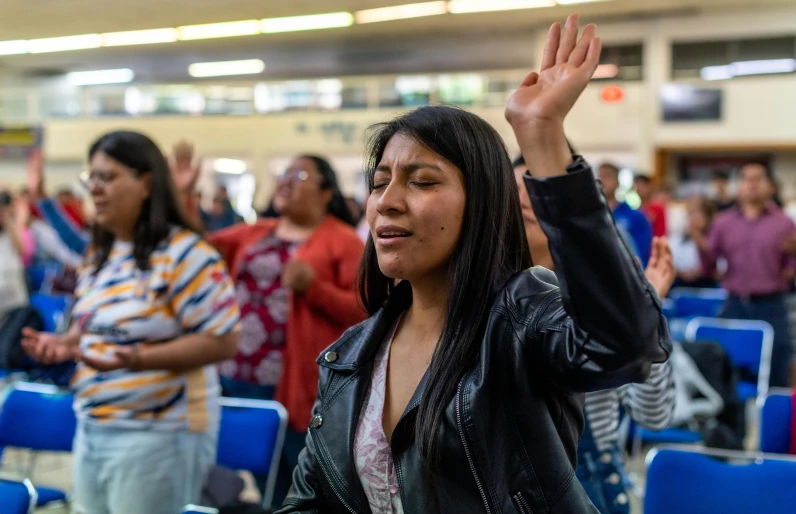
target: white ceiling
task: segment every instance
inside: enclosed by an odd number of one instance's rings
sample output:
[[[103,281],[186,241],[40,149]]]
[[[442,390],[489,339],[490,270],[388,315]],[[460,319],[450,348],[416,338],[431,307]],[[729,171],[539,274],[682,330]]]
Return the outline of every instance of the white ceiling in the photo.
[[[95,69],[109,64],[119,66],[146,66],[147,60],[173,58],[180,62],[256,56],[268,51],[289,51],[299,48],[325,50],[354,45],[367,48],[376,42],[384,47],[414,39],[444,36],[488,38],[492,34],[520,33],[534,27],[560,19],[570,12],[578,12],[588,19],[619,19],[642,15],[657,16],[668,13],[751,8],[791,4],[795,0],[614,0],[578,5],[488,13],[447,15],[354,26],[348,28],[131,47],[109,48],[59,53],[0,57],[0,69],[5,76],[23,75],[43,70]],[[420,0],[232,0],[19,0],[0,0],[0,40],[27,39],[93,33],[171,27],[193,24],[341,11],[349,11],[407,3]]]

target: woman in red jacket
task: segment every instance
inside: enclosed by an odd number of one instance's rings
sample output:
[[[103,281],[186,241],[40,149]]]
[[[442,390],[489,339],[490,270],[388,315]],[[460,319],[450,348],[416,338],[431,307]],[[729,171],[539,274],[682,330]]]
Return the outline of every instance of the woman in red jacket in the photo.
[[[241,309],[241,336],[238,354],[220,366],[222,385],[229,396],[263,399],[277,398],[289,412],[289,426],[283,456],[283,467],[288,474],[296,466],[298,454],[304,446],[304,439],[317,391],[318,367],[315,361],[321,351],[341,336],[347,328],[365,319],[366,315],[358,301],[354,286],[364,245],[357,237],[350,214],[331,165],[323,158],[308,155],[296,158],[279,180],[274,201],[279,217],[261,220],[253,225],[240,224],[210,235],[209,240],[223,255],[237,284],[237,299]]]

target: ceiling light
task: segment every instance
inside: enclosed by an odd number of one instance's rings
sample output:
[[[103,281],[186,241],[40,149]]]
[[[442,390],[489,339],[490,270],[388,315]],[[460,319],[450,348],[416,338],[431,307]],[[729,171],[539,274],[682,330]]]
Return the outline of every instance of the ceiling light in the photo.
[[[389,21],[427,16],[438,15],[447,13],[447,3],[444,1],[433,1],[431,2],[417,3],[370,9],[358,11],[354,15],[357,24]]]
[[[261,29],[263,33],[275,33],[297,31],[322,29],[348,27],[354,23],[353,14],[346,12],[331,13],[301,16],[274,18],[265,19],[261,20]]]
[[[101,46],[101,38],[99,34],[88,34],[82,35],[37,39],[28,40],[28,51],[31,53],[41,53],[65,51],[86,49],[97,48]]]
[[[11,41],[4,41],[0,42],[0,55],[12,55],[23,54],[27,53],[28,49],[27,45],[27,41],[23,40],[13,40]]]
[[[218,158],[213,161],[213,168],[217,173],[239,175],[244,174],[247,170],[247,165],[245,161],[237,159],[223,158]]]
[[[536,8],[556,6],[555,0],[451,0],[448,4],[448,11],[455,14],[462,13],[468,13],[492,11],[514,10]]]
[[[102,45],[107,47],[116,46],[136,45],[147,44],[165,43],[177,41],[177,30],[173,28],[164,28],[162,29],[154,29],[107,33],[102,34]]]
[[[258,20],[245,20],[241,21],[184,26],[178,27],[179,39],[184,40],[193,40],[255,35],[260,33]]]
[[[236,75],[256,74],[261,73],[265,68],[265,64],[262,60],[256,59],[250,59],[248,60],[226,61],[217,62],[195,63],[190,65],[188,71],[191,76],[197,78]]]
[[[67,81],[73,85],[81,86],[92,85],[127,83],[132,81],[134,77],[134,72],[130,69],[125,68],[121,69],[115,69],[88,71],[72,72],[66,75]]]
[[[563,5],[570,5],[588,3],[594,3],[598,2],[611,1],[609,0],[557,0],[556,4]]]
[[[716,80],[725,80],[734,77],[729,66],[707,66],[700,69],[700,75],[703,80],[711,81]]]

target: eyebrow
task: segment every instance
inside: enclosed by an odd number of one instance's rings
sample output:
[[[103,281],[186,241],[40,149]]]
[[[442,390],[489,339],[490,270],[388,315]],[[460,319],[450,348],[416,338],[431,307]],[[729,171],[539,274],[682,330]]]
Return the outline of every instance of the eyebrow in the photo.
[[[419,162],[412,162],[403,165],[399,168],[404,172],[409,173],[416,171],[420,169],[430,169],[442,172],[443,170],[439,167],[435,165],[429,163]],[[391,168],[385,164],[381,164],[377,166],[375,171],[392,172]]]

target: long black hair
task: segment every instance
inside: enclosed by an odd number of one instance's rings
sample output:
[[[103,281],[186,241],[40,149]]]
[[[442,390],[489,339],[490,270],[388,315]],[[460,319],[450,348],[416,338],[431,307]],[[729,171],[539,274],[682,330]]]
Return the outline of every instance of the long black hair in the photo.
[[[532,266],[523,224],[517,188],[510,159],[502,139],[489,124],[477,116],[461,109],[445,106],[421,107],[392,121],[375,126],[369,142],[366,175],[368,190],[373,191],[374,174],[390,139],[398,133],[413,137],[417,142],[451,162],[462,172],[466,191],[466,201],[460,237],[452,256],[448,271],[451,285],[444,325],[429,368],[427,385],[419,407],[415,436],[425,467],[433,477],[438,465],[438,438],[445,408],[455,394],[459,381],[476,363],[485,322],[497,288],[513,274]],[[380,272],[374,242],[369,237],[363,257],[359,280],[359,291],[366,310],[372,315],[380,308],[394,288],[394,281]]]
[[[353,227],[356,227],[357,223],[350,211],[338,183],[336,173],[328,160],[316,155],[306,154],[298,157],[301,158],[312,160],[315,164],[318,171],[322,177],[321,189],[330,189],[332,192],[332,197],[327,207],[327,212]]]
[[[149,196],[144,202],[139,216],[135,223],[133,239],[133,254],[137,267],[143,271],[149,269],[151,254],[162,241],[167,238],[172,227],[182,227],[199,233],[200,229],[193,224],[185,213],[178,195],[166,159],[156,144],[145,135],[130,131],[115,131],[102,136],[91,145],[88,154],[89,162],[99,151],[130,169],[139,177],[149,174],[151,182]],[[100,227],[95,222],[92,243],[94,273],[98,272],[105,264],[112,248],[115,238],[114,234]]]

